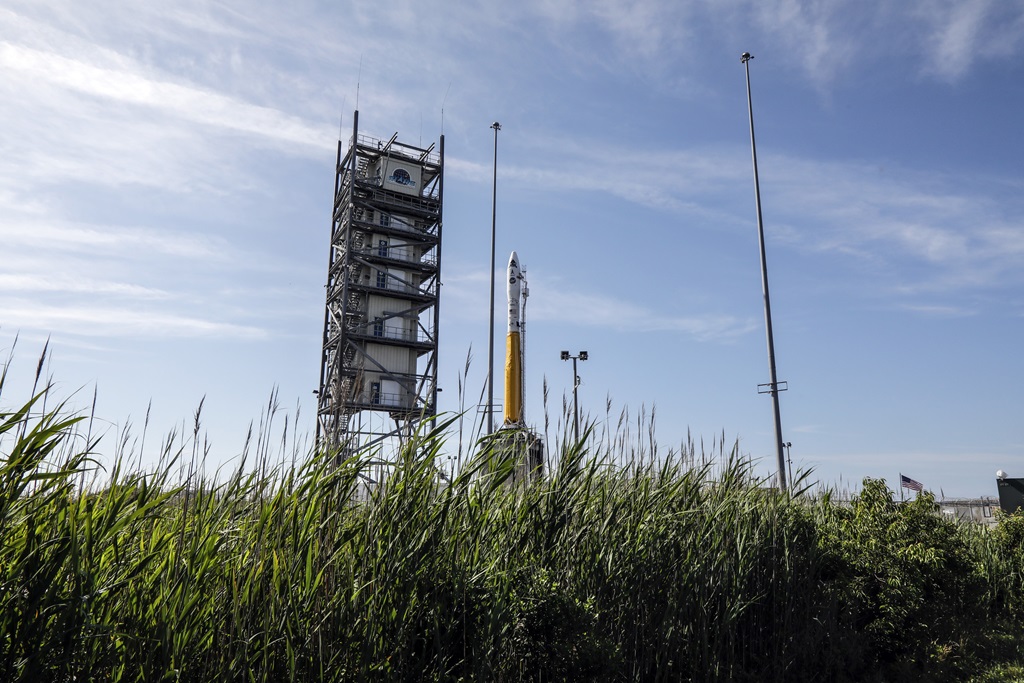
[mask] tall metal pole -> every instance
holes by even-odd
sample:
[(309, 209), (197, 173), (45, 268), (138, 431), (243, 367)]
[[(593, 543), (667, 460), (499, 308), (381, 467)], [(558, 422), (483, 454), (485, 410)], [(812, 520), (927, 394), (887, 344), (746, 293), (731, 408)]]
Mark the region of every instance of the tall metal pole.
[(745, 67), (754, 181), (755, 197), (760, 253), (762, 282), (770, 376), (769, 392), (772, 398), (777, 457), (779, 487), (784, 492), (787, 488), (787, 483), (779, 401), (779, 384), (777, 380), (772, 325), (768, 277), (763, 224), (759, 186), (749, 70), (749, 61), (754, 57), (749, 53), (743, 53), (741, 60)]
[(579, 422), (578, 399), (578, 387), (580, 384), (580, 378), (578, 374), (577, 361), (586, 361), (589, 356), (588, 352), (584, 350), (579, 351), (575, 356), (564, 349), (560, 354), (561, 360), (566, 361), (571, 359), (573, 364), (573, 416), (574, 436), (577, 443), (579, 440)]
[(789, 482), (791, 487), (793, 483), (792, 467), (791, 454), (791, 450), (792, 442), (785, 442), (786, 454)]
[(497, 134), (501, 127), (500, 122), (495, 122), (490, 126), (494, 131), (494, 152), (492, 198), (492, 217), (490, 267), (489, 333), (488, 358), (488, 395), (487, 404), (488, 426), (488, 435), (494, 432), (493, 410), (494, 406), (493, 394), (494, 344), (494, 308), (495, 286), (495, 252), (496, 230), (496, 187), (497, 165)]
[(577, 370), (577, 362), (578, 356), (572, 356), (573, 366), (574, 381), (573, 394), (574, 418), (574, 431), (575, 441), (579, 443), (579, 419), (577, 393), (580, 380)]

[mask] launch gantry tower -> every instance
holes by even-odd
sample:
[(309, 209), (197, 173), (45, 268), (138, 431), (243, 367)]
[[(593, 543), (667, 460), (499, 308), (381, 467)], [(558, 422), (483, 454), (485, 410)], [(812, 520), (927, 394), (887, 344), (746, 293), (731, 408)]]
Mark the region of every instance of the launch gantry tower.
[(345, 455), (394, 437), (399, 439), (411, 433), (417, 423), (435, 416), (437, 402), (439, 294), (440, 284), (444, 138), (425, 149), (398, 141), (396, 132), (387, 142), (359, 134), (359, 111), (355, 111), (352, 136), (346, 151), (338, 144), (318, 405), (317, 440)]

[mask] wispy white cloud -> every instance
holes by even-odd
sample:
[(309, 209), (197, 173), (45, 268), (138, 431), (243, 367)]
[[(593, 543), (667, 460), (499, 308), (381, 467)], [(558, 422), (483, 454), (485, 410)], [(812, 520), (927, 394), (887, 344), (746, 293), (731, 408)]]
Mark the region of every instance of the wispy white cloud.
[(593, 294), (569, 290), (562, 286), (553, 286), (550, 282), (544, 289), (545, 297), (530, 305), (531, 320), (554, 321), (623, 331), (644, 332), (677, 332), (700, 341), (730, 342), (744, 336), (758, 329), (756, 320), (721, 314), (687, 314), (656, 312), (646, 307), (642, 302), (626, 300), (601, 293)]
[[(114, 70), (141, 68), (150, 73), (158, 73), (177, 82), (187, 82), (205, 90), (234, 93), (241, 100), (265, 104), (283, 90), (294, 95), (308, 90), (315, 77), (300, 71), (282, 69), (273, 56), (290, 55), (295, 59), (319, 59), (337, 64), (360, 54), (354, 41), (337, 40), (331, 16), (325, 9), (256, 1), (242, 3), (183, 0), (173, 3), (144, 3), (125, 11), (123, 0), (97, 0), (88, 4), (65, 0), (11, 1), (11, 10), (0, 10), (0, 27), (7, 26), (9, 36), (17, 36), (20, 44)], [(296, 104), (306, 98), (294, 97), (281, 100)], [(339, 16), (337, 27), (349, 24)]]
[[(715, 148), (684, 150), (645, 149), (632, 146), (627, 148), (581, 141), (562, 141), (537, 138), (532, 145), (539, 151), (532, 157), (540, 163), (531, 167), (504, 162), (497, 171), (501, 183), (509, 182), (521, 187), (558, 193), (569, 191), (610, 195), (644, 207), (679, 213), (699, 214), (718, 220), (733, 221), (732, 217), (710, 208), (709, 197), (720, 196), (723, 191), (732, 194), (740, 183), (749, 184), (749, 161), (740, 148)], [(481, 183), (490, 177), (490, 167), (456, 158), (446, 160), (446, 172)], [(621, 169), (628, 169), (620, 173), (607, 173), (607, 158), (615, 158)], [(749, 197), (748, 188), (744, 187), (744, 195)]]
[(943, 173), (890, 169), (881, 175), (876, 168), (858, 163), (823, 162), (774, 156), (769, 162), (773, 169), (772, 206), (781, 220), (796, 228), (791, 240), (804, 248), (853, 254), (878, 262), (895, 262), (908, 256), (916, 266), (924, 268), (924, 279), (958, 288), (966, 286), (982, 287), (999, 285), (1024, 266), (1024, 219), (1018, 218), (1019, 190), (1001, 179)]
[[(945, 172), (924, 172), (890, 166), (882, 173), (877, 165), (776, 155), (762, 155), (762, 198), (769, 216), (769, 239), (786, 243), (791, 248), (856, 258), (888, 274), (877, 286), (903, 292), (952, 292), (999, 286), (1019, 281), (1024, 268), (1024, 212), (1020, 196), (1020, 188), (1006, 179)], [(750, 221), (749, 187), (752, 183), (746, 151), (738, 147), (679, 150), (624, 148), (547, 140), (537, 147), (548, 151), (534, 156), (539, 165), (528, 167), (505, 164), (499, 170), (499, 180), (536, 191), (601, 193), (647, 208), (700, 219), (709, 229), (733, 229)], [(452, 173), (481, 182), (490, 176), (484, 165), (457, 160), (450, 164)], [(613, 157), (628, 173), (608, 174), (602, 161)], [(719, 208), (734, 203), (734, 210)]]
[[(764, 50), (802, 70), (813, 85), (823, 89), (858, 66), (886, 62), (906, 65), (907, 73), (919, 73), (952, 81), (962, 79), (978, 61), (1019, 55), (1024, 47), (1024, 7), (1018, 2), (998, 2), (994, 0), (912, 0), (900, 3), (866, 3), (855, 0), (730, 0), (708, 3), (697, 0), (669, 3), (647, 0), (628, 3), (536, 0), (531, 6), (556, 32), (565, 33), (592, 23), (606, 33), (620, 68), (636, 69), (639, 62), (656, 71), (671, 71), (670, 65), (698, 61), (707, 35), (737, 44), (736, 53), (753, 41), (752, 51)], [(591, 59), (611, 70), (616, 68), (604, 52), (592, 55)], [(757, 41), (749, 40), (756, 27)]]
[(148, 299), (167, 299), (170, 295), (167, 291), (126, 283), (106, 281), (89, 278), (81, 278), (61, 274), (45, 276), (27, 273), (0, 273), (0, 288), (8, 293), (15, 292), (23, 293), (28, 292), (40, 293), (47, 292), (56, 292), (78, 294), (97, 294), (121, 296), (139, 300)]
[(983, 27), (985, 17), (993, 4), (987, 0), (962, 0), (941, 6), (946, 3), (935, 3), (930, 13), (933, 24), (933, 41), (934, 51), (925, 62), (925, 70), (950, 79), (960, 78), (970, 67), (977, 55), (979, 34)]
[[(286, 91), (262, 92), (249, 84), (312, 82), (315, 78), (291, 69), (245, 61), (243, 50), (288, 30), (288, 25), (263, 24), (261, 31), (248, 23), (254, 10), (202, 2), (146, 5), (125, 13), (119, 2), (102, 2), (88, 6), (56, 0), (42, 0), (38, 3), (14, 3), (0, 12), (0, 66), (6, 75), (0, 82), (0, 116), (5, 128), (4, 154), (0, 156), (0, 183), (6, 190), (3, 204), (34, 202), (49, 217), (67, 193), (66, 182), (80, 188), (141, 186), (174, 193), (238, 194), (261, 181), (259, 172), (250, 167), (255, 152), (292, 158), (329, 158), (336, 131), (328, 119), (309, 119), (297, 101), (309, 102), (308, 92), (292, 98)], [(228, 46), (223, 60), (210, 47)], [(178, 58), (202, 60), (203, 64), (176, 62)]]
[(866, 35), (850, 25), (848, 4), (841, 2), (809, 2), (798, 0), (770, 0), (766, 2), (751, 2), (748, 7), (738, 7), (736, 11), (753, 14), (768, 40), (766, 45), (777, 55), (791, 54), (814, 84), (820, 87), (828, 84), (840, 73), (846, 70), (860, 52), (871, 49)]
[[(248, 274), (287, 269), (285, 264), (216, 235), (200, 235), (181, 230), (163, 231), (140, 227), (75, 223), (38, 214), (25, 217), (12, 210), (5, 215), (0, 204), (0, 240), (8, 246), (7, 257), (0, 262), (0, 289), (8, 294), (0, 304), (0, 323), (7, 329), (105, 338), (171, 337), (260, 339), (290, 333), (282, 322), (295, 314), (294, 292), (274, 285), (275, 280), (254, 282)], [(231, 278), (248, 284), (231, 289), (222, 285)], [(252, 307), (253, 299), (260, 299), (261, 306)]]
[[(716, 313), (657, 312), (647, 307), (645, 303), (602, 292), (582, 292), (555, 278), (547, 277), (543, 273), (531, 272), (530, 277), (531, 290), (544, 294), (529, 300), (527, 317), (534, 322), (556, 321), (563, 323), (623, 332), (676, 332), (698, 341), (728, 343), (759, 329), (757, 320)], [(486, 299), (488, 278), (485, 271), (463, 271), (445, 276), (443, 311), (481, 311), (487, 308)]]
[(820, 433), (824, 430), (821, 425), (796, 425), (787, 428), (787, 431), (794, 433), (807, 434), (816, 434)]
[(3, 42), (0, 46), (0, 67), (6, 71), (17, 73), (34, 82), (46, 82), (91, 96), (109, 100), (113, 104), (143, 106), (198, 123), (233, 130), (284, 143), (281, 149), (312, 148), (321, 154), (325, 140), (330, 140), (330, 132), (310, 127), (303, 121), (270, 108), (253, 105), (216, 93), (155, 78), (129, 66), (118, 70), (102, 67), (59, 55)]
[(673, 43), (686, 43), (693, 28), (693, 5), (689, 3), (670, 3), (646, 1), (623, 3), (612, 0), (598, 0), (591, 2), (578, 2), (575, 15), (567, 15), (570, 21), (585, 15), (603, 28), (611, 36), (616, 48), (615, 53), (621, 57), (643, 60), (647, 62), (654, 60), (663, 60), (667, 54), (678, 54), (679, 49), (671, 47)]
[[(38, 216), (23, 219), (4, 211), (4, 219), (0, 224), (0, 238), (5, 244), (36, 249), (51, 256), (54, 252), (71, 251), (80, 254), (100, 253), (110, 256), (117, 254), (132, 255), (137, 258), (140, 253), (153, 257), (170, 256), (183, 257), (192, 260), (223, 261), (228, 259), (229, 246), (225, 238), (215, 235), (200, 235), (178, 230), (171, 232), (151, 228), (75, 223), (61, 218)], [(4, 207), (0, 201), (0, 211)]]
[(912, 312), (932, 317), (943, 318), (955, 318), (968, 317), (976, 315), (976, 311), (960, 307), (941, 305), (917, 305), (907, 304), (900, 307), (903, 309)]
[[(322, 131), (299, 117), (190, 83), (152, 63), (135, 43), (129, 53), (91, 44), (82, 37), (98, 27), (99, 15), (76, 9), (56, 27), (4, 11), (7, 23), (30, 29), (23, 43), (0, 43), (0, 66), (9, 74), (7, 95), (27, 95), (31, 112), (79, 111), (73, 134), (23, 148), (16, 167), (0, 165), (0, 173), (13, 184), (65, 177), (104, 183), (142, 182), (183, 190), (220, 162), (209, 156), (208, 135), (237, 133), (282, 149), (321, 155), (334, 131)], [(873, 170), (848, 164), (777, 159), (786, 176), (773, 182), (780, 204), (800, 211), (789, 211), (781, 230), (805, 247), (851, 254), (875, 255), (874, 244), (905, 253), (937, 267), (952, 264), (979, 270), (987, 262), (989, 279), (1020, 263), (1021, 240), (1019, 227), (995, 212), (986, 197), (948, 191), (954, 180), (946, 179), (938, 191), (919, 178), (874, 180)], [(828, 80), (852, 58), (848, 55), (871, 50), (873, 15), (903, 23), (915, 41), (927, 33), (938, 53), (929, 63), (946, 76), (961, 77), (979, 56), (1019, 49), (1020, 12), (983, 0), (962, 3), (921, 1), (901, 11), (877, 8), (848, 31), (851, 4), (774, 0), (752, 8), (743, 0), (713, 11), (697, 3), (638, 2), (627, 8), (611, 3), (534, 3), (512, 18), (521, 22), (531, 11), (566, 27), (590, 23), (615, 35), (618, 46), (635, 46), (630, 58), (642, 61), (662, 58), (665, 50), (692, 26), (749, 11), (779, 39), (800, 44), (805, 65), (816, 80)], [(732, 192), (731, 185), (748, 182), (746, 153), (738, 149), (670, 150), (611, 150), (628, 173), (612, 175), (603, 170), (608, 145), (564, 144), (539, 167), (503, 165), (502, 179), (528, 186), (608, 193), (642, 206), (729, 222), (733, 217), (719, 210), (709, 214), (707, 198)], [(150, 10), (147, 21), (128, 20), (128, 31), (155, 33), (158, 40), (185, 40), (183, 28), (231, 40), (269, 43), (279, 39), (229, 4), (215, 7), (199, 4)], [(46, 115), (36, 125), (22, 116), (23, 138), (45, 139), (69, 122)], [(465, 177), (487, 177), (483, 165), (449, 156), (448, 172)], [(399, 33), (412, 31), (420, 14), (403, 4), (394, 24)], [(236, 45), (222, 60), (224, 70), (244, 68), (244, 49)], [(361, 8), (355, 18), (357, 22), (376, 22), (376, 10)], [(500, 20), (479, 8), (471, 11), (475, 21)], [(141, 239), (138, 235), (110, 234), (109, 242)], [(289, 36), (302, 22), (284, 22), (280, 29)], [(177, 165), (181, 186), (166, 174)], [(262, 16), (275, 10), (262, 5), (253, 10)], [(977, 217), (971, 226), (960, 223), (969, 216)], [(97, 249), (105, 242), (95, 235)], [(800, 226), (814, 223), (813, 232)]]
[(995, 2), (991, 0), (923, 0), (913, 5), (912, 15), (921, 25), (922, 72), (949, 81), (961, 80), (978, 61), (1007, 58), (1024, 50), (1024, 6), (1019, 2)]
[[(284, 158), (329, 156), (334, 133), (280, 107), (256, 103), (252, 91), (241, 94), (201, 71), (164, 58), (201, 52), (200, 41), (187, 50), (148, 53), (145, 45), (167, 41), (187, 43), (198, 33), (244, 39), (245, 29), (217, 16), (205, 22), (199, 5), (148, 25), (108, 21), (121, 10), (103, 12), (52, 1), (53, 17), (31, 18), (40, 6), (22, 6), (23, 14), (0, 9), (0, 67), (6, 75), (0, 82), (0, 116), (5, 128), (4, 154), (0, 158), (0, 238), (8, 249), (0, 265), (0, 284), (7, 295), (0, 304), (0, 319), (5, 329), (107, 340), (148, 338), (263, 339), (287, 332), (274, 325), (295, 308), (252, 275), (287, 269), (279, 254), (264, 253), (238, 233), (237, 199), (253, 196), (266, 176), (247, 166), (257, 149), (265, 164)], [(245, 291), (225, 292), (224, 280), (247, 284)], [(240, 52), (222, 66), (227, 70), (240, 68)], [(264, 305), (253, 308), (253, 298), (260, 298)]]
[(268, 331), (259, 327), (215, 321), (179, 314), (123, 306), (82, 304), (50, 305), (33, 300), (9, 299), (0, 304), (0, 319), (4, 320), (6, 329), (32, 329), (87, 337), (156, 338), (225, 338), (248, 340), (267, 338)]

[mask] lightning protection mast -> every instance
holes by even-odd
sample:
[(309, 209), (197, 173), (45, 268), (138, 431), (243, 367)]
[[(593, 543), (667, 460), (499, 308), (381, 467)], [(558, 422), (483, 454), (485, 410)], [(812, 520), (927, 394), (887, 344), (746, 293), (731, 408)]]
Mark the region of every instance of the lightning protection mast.
[(346, 151), (338, 142), (336, 174), (328, 266), (320, 384), (318, 392), (317, 442), (346, 457), (379, 445), (382, 455), (389, 451), (383, 444), (391, 439), (396, 449), (420, 421), (435, 417), (437, 402), (439, 294), (441, 255), (444, 136), (440, 136), (437, 152), (433, 143), (425, 149), (398, 141), (398, 132), (385, 141), (359, 133), (359, 112), (355, 112), (351, 139)]
[(777, 382), (767, 267), (764, 233), (759, 186), (749, 70), (749, 61), (754, 57), (749, 53), (743, 53), (741, 60), (745, 67), (750, 133), (753, 167), (755, 198), (760, 255), (768, 355), (769, 359), (770, 383), (759, 387), (759, 393), (769, 393), (772, 399), (778, 470), (778, 478), (780, 490), (787, 491), (787, 484), (778, 392), (786, 389), (786, 383)]

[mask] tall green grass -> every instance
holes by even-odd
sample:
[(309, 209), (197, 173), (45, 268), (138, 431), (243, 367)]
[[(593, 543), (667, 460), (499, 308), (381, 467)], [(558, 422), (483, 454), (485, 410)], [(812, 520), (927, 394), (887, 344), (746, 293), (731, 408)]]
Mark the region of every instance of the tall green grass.
[(122, 433), (111, 469), (96, 477), (95, 444), (81, 435), (82, 421), (57, 409), (35, 414), (40, 396), (17, 410), (0, 413), (0, 681), (207, 681), (498, 680), (780, 681), (929, 679), (957, 675), (985, 658), (996, 635), (1016, 655), (1024, 524), (1013, 518), (994, 534), (949, 523), (932, 512), (928, 496), (900, 506), (881, 482), (869, 481), (849, 504), (835, 504), (829, 496), (783, 495), (757, 477), (751, 463), (717, 441), (710, 453), (690, 440), (674, 453), (657, 453), (644, 419), (637, 420), (637, 438), (588, 431), (581, 443), (561, 443), (547, 475), (535, 482), (511, 482), (514, 467), (500, 440), (480, 439), (462, 467), (447, 474), (447, 444), (459, 418), (450, 418), (408, 440), (389, 475), (368, 488), (369, 457), (337, 462), (334, 453), (314, 451), (300, 458), (273, 457), (270, 437), (258, 432), (250, 461), (223, 478), (204, 475), (197, 412), (192, 442), (167, 439), (160, 466), (150, 473), (129, 466)]

